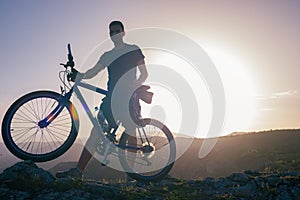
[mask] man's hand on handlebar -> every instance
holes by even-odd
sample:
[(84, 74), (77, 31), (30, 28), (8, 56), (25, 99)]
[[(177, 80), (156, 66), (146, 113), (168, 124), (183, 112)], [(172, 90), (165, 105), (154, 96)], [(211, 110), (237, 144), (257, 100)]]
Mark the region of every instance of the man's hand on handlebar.
[(67, 77), (69, 82), (70, 81), (74, 82), (79, 81), (84, 78), (84, 73), (78, 72), (74, 67), (73, 69), (72, 67), (71, 72)]
[(69, 66), (71, 68), (71, 72), (68, 73), (67, 78), (68, 81), (77, 82), (84, 78), (85, 74), (83, 73), (78, 72), (75, 68), (74, 69), (75, 64), (72, 54), (71, 49), (71, 45), (69, 44), (67, 45), (68, 51), (68, 62), (66, 64), (62, 63), (59, 64), (63, 66), (66, 68), (66, 71)]
[(69, 60), (66, 64), (66, 66), (73, 68), (75, 65), (74, 61), (73, 60)]

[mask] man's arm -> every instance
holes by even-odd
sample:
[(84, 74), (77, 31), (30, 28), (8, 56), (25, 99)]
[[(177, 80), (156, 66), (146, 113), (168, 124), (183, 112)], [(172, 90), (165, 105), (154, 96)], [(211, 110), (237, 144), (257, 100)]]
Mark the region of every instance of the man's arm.
[(83, 79), (90, 79), (97, 75), (99, 72), (105, 68), (105, 66), (101, 65), (98, 61), (95, 66), (85, 72), (84, 75)]
[(141, 60), (137, 63), (139, 71), (140, 71), (140, 75), (136, 82), (138, 85), (142, 85), (145, 80), (147, 79), (148, 75), (148, 74), (144, 60), (143, 58), (142, 60)]

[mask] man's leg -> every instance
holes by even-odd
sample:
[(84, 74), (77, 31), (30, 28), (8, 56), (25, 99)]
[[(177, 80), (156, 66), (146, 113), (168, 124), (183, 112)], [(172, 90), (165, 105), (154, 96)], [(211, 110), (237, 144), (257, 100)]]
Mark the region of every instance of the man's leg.
[(84, 170), (93, 156), (94, 152), (95, 153), (97, 146), (97, 141), (101, 140), (100, 139), (96, 130), (96, 128), (93, 128), (91, 132), (91, 134), (86, 143), (83, 149), (78, 162), (77, 165), (78, 169), (80, 169), (81, 171), (85, 171)]
[(76, 167), (68, 170), (67, 171), (59, 172), (56, 173), (56, 177), (60, 178), (71, 177), (78, 178), (82, 178), (82, 174), (92, 157), (96, 150), (98, 143), (99, 140), (100, 142), (100, 137), (97, 132), (96, 129), (97, 128), (93, 128), (91, 132), (90, 136), (87, 141), (83, 149)]
[[(79, 159), (77, 166), (77, 168), (81, 170), (81, 171), (85, 171), (84, 170), (93, 156), (93, 154), (96, 152), (97, 146), (100, 144), (97, 142), (102, 141), (100, 137), (97, 132), (97, 130), (94, 126), (92, 130), (91, 129), (91, 134), (87, 141)], [(103, 113), (109, 123), (112, 123), (112, 120), (110, 119), (112, 114), (107, 112), (108, 108), (110, 111), (110, 99), (107, 95), (107, 97), (103, 98), (100, 107), (100, 109)], [(108, 116), (106, 115), (111, 114)]]

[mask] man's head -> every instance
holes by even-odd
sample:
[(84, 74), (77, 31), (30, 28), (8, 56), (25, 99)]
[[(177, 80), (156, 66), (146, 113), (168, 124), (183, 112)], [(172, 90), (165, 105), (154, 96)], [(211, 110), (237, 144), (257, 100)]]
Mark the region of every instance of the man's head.
[[(122, 22), (118, 21), (112, 21), (109, 25), (110, 35), (112, 35), (122, 32), (124, 32), (124, 24), (123, 26)], [(121, 32), (118, 32), (119, 31)]]
[(109, 33), (111, 38), (113, 42), (118, 42), (122, 39), (125, 34), (124, 29), (124, 24), (123, 26), (122, 22), (118, 21), (112, 21), (109, 25)]

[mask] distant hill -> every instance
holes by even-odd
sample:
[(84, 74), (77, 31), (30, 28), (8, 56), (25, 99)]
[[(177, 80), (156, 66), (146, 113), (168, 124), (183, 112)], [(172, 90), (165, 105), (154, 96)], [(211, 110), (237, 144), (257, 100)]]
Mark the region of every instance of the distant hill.
[(203, 140), (198, 139), (193, 141), (193, 143), (190, 147), (176, 162), (170, 174), (172, 176), (186, 179), (210, 177), (224, 177), (236, 172), (241, 172), (250, 169), (261, 171), (289, 171), (300, 170), (300, 130), (273, 130), (269, 131), (256, 132), (245, 134), (246, 133), (222, 137), (219, 138), (217, 143), (209, 154), (205, 158), (201, 159), (198, 158), (198, 152)]
[[(198, 159), (198, 153), (204, 139), (194, 139), (191, 145), (175, 163), (169, 176), (186, 179), (192, 179), (210, 177), (218, 178), (227, 176), (236, 172), (242, 172), (249, 169), (253, 170), (270, 172), (271, 171), (278, 171), (282, 172), (289, 171), (300, 171), (300, 130), (272, 130), (268, 131), (247, 133), (234, 133), (228, 136), (220, 137), (211, 152), (203, 159)], [(62, 156), (52, 161), (37, 164), (44, 169), (49, 170), (53, 175), (57, 171), (64, 170), (69, 168), (75, 166), (83, 146), (79, 141), (71, 147), (71, 149)], [(114, 180), (116, 181), (126, 179), (126, 175), (122, 172), (104, 167), (94, 158), (89, 164), (85, 172), (85, 177), (89, 179), (100, 180)], [(1, 171), (19, 160), (12, 155), (0, 143), (1, 158), (4, 162), (0, 168)], [(192, 141), (186, 138), (177, 137), (176, 142), (179, 148), (182, 144), (187, 144)]]
[[(36, 164), (46, 170), (47, 170), (62, 162), (75, 161), (79, 159), (79, 156), (83, 147), (82, 143), (79, 140), (75, 142), (67, 152), (58, 158), (48, 162), (38, 163)], [(1, 172), (6, 168), (12, 165), (21, 160), (16, 157), (11, 153), (9, 151), (6, 147), (4, 143), (0, 142), (0, 172)]]

